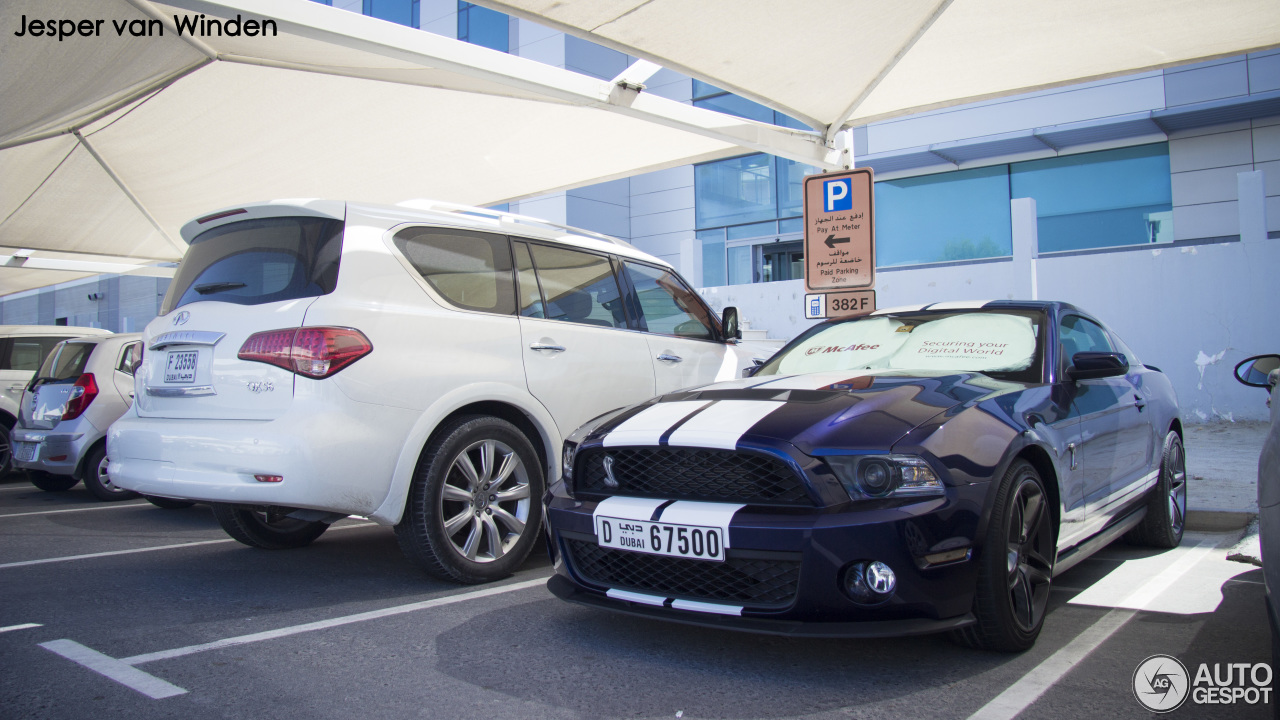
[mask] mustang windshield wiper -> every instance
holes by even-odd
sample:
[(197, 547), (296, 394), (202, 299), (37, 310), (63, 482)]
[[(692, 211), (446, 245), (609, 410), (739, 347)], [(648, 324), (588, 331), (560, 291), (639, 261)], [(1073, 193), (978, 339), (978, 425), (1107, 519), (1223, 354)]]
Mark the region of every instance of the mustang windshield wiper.
[(236, 282), (218, 282), (199, 285), (193, 288), (200, 295), (217, 293), (240, 288), (246, 287), (246, 283)]

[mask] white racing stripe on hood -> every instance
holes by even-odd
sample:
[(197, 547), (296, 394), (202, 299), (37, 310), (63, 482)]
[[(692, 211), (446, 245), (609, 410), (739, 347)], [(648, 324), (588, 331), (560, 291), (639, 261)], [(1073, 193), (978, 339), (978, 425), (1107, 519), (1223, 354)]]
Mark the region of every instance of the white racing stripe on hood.
[(676, 402), (658, 403), (649, 407), (622, 423), (605, 437), (603, 444), (605, 447), (624, 446), (655, 446), (659, 444), (659, 439), (667, 430), (688, 415), (707, 405), (711, 401), (678, 401)]
[(701, 447), (734, 450), (738, 441), (751, 427), (778, 408), (784, 403), (768, 401), (723, 400), (718, 402), (694, 416), (672, 433), (668, 441), (671, 446)]
[(892, 370), (836, 370), (783, 377), (773, 382), (759, 386), (760, 390), (817, 390), (834, 384), (864, 377), (869, 377), (897, 372)]

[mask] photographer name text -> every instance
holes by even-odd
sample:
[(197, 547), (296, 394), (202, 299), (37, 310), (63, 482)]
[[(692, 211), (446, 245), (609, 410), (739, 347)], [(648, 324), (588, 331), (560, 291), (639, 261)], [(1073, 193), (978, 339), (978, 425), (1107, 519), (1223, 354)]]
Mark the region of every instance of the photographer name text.
[[(40, 37), (55, 38), (60, 42), (70, 38), (83, 37), (99, 37), (113, 31), (117, 36), (144, 37), (159, 37), (165, 35), (166, 25), (159, 19), (138, 19), (118, 20), (92, 19), (30, 19), (24, 13), (21, 17), (20, 28), (12, 34), (18, 37)], [(245, 19), (238, 13), (234, 18), (220, 19), (200, 15), (174, 15), (171, 30), (175, 30), (179, 36), (186, 35), (194, 37), (273, 37), (278, 35), (277, 22), (272, 19)]]

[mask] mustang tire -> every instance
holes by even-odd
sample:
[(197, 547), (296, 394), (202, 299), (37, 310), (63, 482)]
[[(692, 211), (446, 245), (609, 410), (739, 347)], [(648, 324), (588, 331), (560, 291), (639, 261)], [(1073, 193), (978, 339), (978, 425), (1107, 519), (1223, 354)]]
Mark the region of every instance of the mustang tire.
[(216, 503), (211, 506), (215, 516), (222, 528), (234, 539), (246, 545), (260, 549), (275, 550), (299, 548), (310, 544), (328, 529), (328, 524), (317, 521), (305, 521), (286, 516), (290, 509), (267, 506), (244, 506)]
[(83, 482), (86, 488), (98, 499), (104, 501), (120, 501), (138, 497), (138, 493), (118, 487), (111, 482), (107, 472), (107, 458), (104, 445), (100, 444), (89, 453), (83, 464)]
[(403, 518), (395, 527), (399, 543), (406, 556), (431, 576), (465, 584), (489, 582), (510, 576), (524, 561), (537, 541), (542, 519), (543, 475), (538, 455), (528, 439), (512, 424), (494, 416), (467, 416), (441, 427), (422, 455), (412, 481)]
[(975, 624), (953, 632), (952, 638), (967, 646), (1003, 652), (1022, 652), (1033, 646), (1042, 626), (1047, 606), (1055, 556), (1055, 536), (1049, 496), (1037, 471), (1027, 462), (1017, 459), (1004, 475), (998, 489), (979, 564), (974, 606)]
[(1164, 441), (1158, 478), (1148, 497), (1147, 512), (1142, 522), (1126, 534), (1126, 539), (1135, 544), (1159, 548), (1173, 548), (1180, 544), (1184, 530), (1187, 504), (1187, 476), (1185, 466), (1185, 454), (1181, 438), (1176, 432), (1170, 431)]

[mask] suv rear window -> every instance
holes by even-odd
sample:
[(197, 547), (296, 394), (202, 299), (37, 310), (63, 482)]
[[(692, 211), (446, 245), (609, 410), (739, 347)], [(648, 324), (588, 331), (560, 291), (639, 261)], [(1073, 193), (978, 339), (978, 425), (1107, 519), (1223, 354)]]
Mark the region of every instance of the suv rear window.
[(175, 275), (160, 310), (162, 315), (189, 303), (210, 300), (246, 305), (255, 305), (328, 294), (335, 289), (341, 255), (343, 222), (333, 219), (310, 217), (277, 217), (236, 222), (208, 230), (194, 238)]

